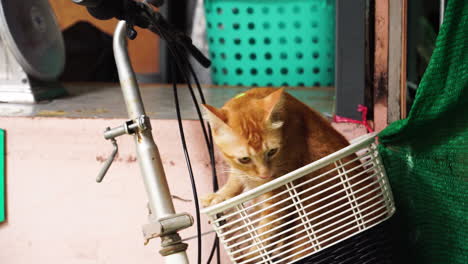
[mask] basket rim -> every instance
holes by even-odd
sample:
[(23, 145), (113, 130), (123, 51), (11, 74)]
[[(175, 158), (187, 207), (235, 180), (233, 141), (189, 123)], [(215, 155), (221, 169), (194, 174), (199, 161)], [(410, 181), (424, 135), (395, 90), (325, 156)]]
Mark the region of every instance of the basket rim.
[(378, 134), (377, 132), (367, 134), (363, 135), (350, 141), (350, 145), (324, 157), (288, 173), (260, 186), (242, 193), (241, 194), (215, 205), (202, 209), (201, 213), (209, 215), (213, 215), (217, 213), (222, 212), (239, 204), (250, 200), (255, 197), (275, 189), (283, 185), (288, 182), (292, 181), (312, 172), (326, 166), (332, 162), (354, 153), (366, 146), (375, 142)]

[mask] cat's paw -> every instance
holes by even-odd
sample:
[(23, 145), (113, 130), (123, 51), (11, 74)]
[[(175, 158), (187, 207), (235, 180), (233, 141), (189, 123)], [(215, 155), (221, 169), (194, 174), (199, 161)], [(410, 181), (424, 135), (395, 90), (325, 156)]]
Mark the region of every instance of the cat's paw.
[(224, 196), (220, 194), (216, 193), (210, 193), (212, 194), (208, 194), (201, 198), (201, 202), (204, 207), (208, 207), (222, 202), (226, 200), (227, 198)]

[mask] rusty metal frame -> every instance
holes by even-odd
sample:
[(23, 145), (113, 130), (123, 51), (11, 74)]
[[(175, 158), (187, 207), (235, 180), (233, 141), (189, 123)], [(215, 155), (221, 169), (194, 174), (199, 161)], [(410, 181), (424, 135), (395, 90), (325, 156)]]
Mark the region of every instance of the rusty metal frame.
[(375, 0), (375, 31), (374, 54), (374, 73), (373, 77), (374, 99), (374, 126), (376, 131), (380, 131), (386, 127), (389, 123), (406, 117), (406, 42), (407, 0)]

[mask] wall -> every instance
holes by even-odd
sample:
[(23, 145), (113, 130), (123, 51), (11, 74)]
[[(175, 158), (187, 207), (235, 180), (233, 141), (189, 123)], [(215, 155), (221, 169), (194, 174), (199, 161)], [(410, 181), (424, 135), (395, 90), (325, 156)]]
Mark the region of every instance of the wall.
[[(129, 42), (129, 52), (133, 66), (136, 72), (146, 74), (159, 72), (159, 37), (147, 30), (136, 28), (138, 32), (138, 37), (134, 40)], [(86, 8), (75, 4), (70, 0), (50, 0), (51, 5), (57, 17), (57, 19), (61, 29), (63, 30), (79, 21), (88, 21), (103, 31), (112, 35), (116, 25), (117, 21), (116, 19), (108, 20), (104, 21), (93, 18), (86, 10)]]
[[(0, 224), (0, 264), (58, 263), (78, 264), (163, 263), (159, 253), (159, 239), (155, 239), (148, 246), (144, 247), (141, 226), (147, 222), (146, 196), (137, 164), (133, 143), (131, 137), (119, 137), (120, 156), (112, 166), (103, 182), (99, 184), (95, 182), (95, 178), (103, 162), (111, 150), (111, 144), (101, 137), (104, 126), (118, 126), (125, 120), (44, 118), (0, 118), (0, 125), (7, 133), (6, 169), (7, 209), (7, 222)], [(158, 143), (172, 193), (182, 198), (193, 200), (186, 167), (174, 121), (166, 120), (153, 122), (155, 137)], [(187, 121), (186, 126), (186, 133), (189, 144), (196, 179), (200, 193), (207, 193), (211, 190), (208, 160), (202, 138), (196, 122)], [(194, 215), (193, 203), (174, 199), (177, 212), (188, 212)], [(214, 235), (204, 237), (204, 258), (206, 261)], [(196, 258), (196, 239), (189, 242), (189, 256), (193, 262)], [(183, 237), (195, 235), (195, 227), (181, 233)], [(203, 217), (203, 231), (210, 230), (207, 219)]]
[[(95, 177), (111, 150), (111, 144), (102, 138), (103, 127), (120, 125), (124, 119), (88, 119), (49, 117), (0, 117), (0, 127), (6, 130), (6, 161), (7, 221), (0, 224), (0, 264), (58, 263), (77, 264), (94, 264), (163, 263), (159, 253), (159, 240), (155, 240), (145, 247), (140, 225), (147, 223), (146, 196), (138, 168), (132, 139), (128, 136), (118, 138), (120, 154), (101, 184), (95, 183)], [(185, 199), (193, 200), (186, 167), (175, 120), (153, 120), (153, 133), (159, 148), (172, 194)], [(199, 193), (204, 194), (211, 191), (211, 179), (208, 158), (198, 121), (184, 121), (186, 134)], [(353, 138), (366, 132), (363, 127), (352, 124), (337, 124), (337, 128), (349, 138)], [(177, 212), (188, 212), (195, 215), (193, 203), (174, 199)], [(207, 260), (213, 238), (213, 234), (203, 238), (203, 261)], [(196, 261), (196, 240), (190, 240), (188, 254), (192, 264)], [(183, 238), (195, 235), (195, 227), (181, 232)], [(202, 216), (203, 231), (211, 230), (206, 217)], [(224, 255), (222, 263), (230, 263)]]

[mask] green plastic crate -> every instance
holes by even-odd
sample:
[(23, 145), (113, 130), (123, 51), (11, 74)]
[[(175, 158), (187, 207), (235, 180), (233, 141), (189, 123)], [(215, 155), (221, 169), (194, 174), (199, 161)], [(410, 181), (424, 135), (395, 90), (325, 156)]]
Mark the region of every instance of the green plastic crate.
[(205, 6), (210, 56), (212, 63), (212, 78), (214, 83), (224, 85), (265, 86), (334, 86), (335, 22), (335, 1), (327, 0), (257, 0), (253, 1), (237, 0), (205, 0)]

